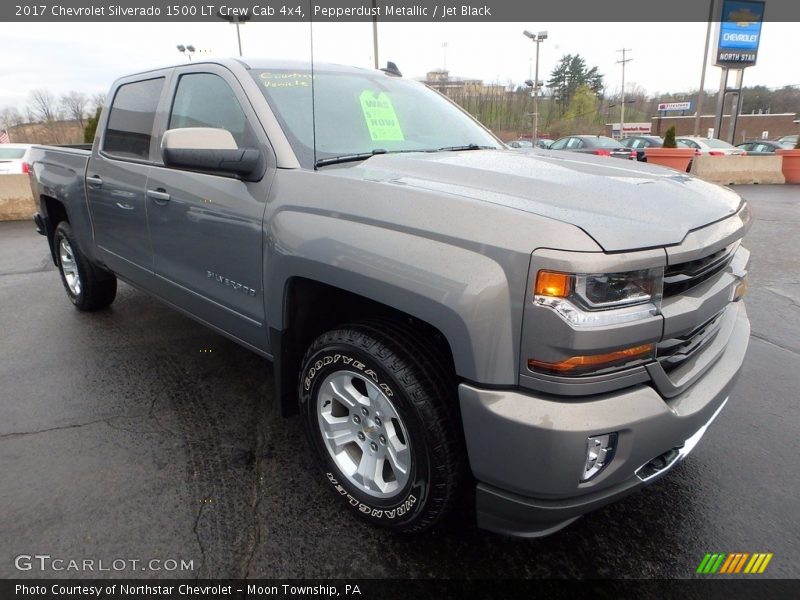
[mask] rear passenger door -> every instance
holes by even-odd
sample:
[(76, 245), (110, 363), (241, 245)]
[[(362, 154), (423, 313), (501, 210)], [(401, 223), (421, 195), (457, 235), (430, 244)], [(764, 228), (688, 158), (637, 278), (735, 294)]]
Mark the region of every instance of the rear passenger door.
[(266, 201), (275, 168), (274, 155), (252, 107), (236, 78), (225, 68), (213, 65), (198, 65), (176, 69), (171, 92), (171, 104), (163, 119), (162, 130), (192, 127), (224, 128), (231, 133), (239, 148), (256, 148), (264, 155), (267, 165), (265, 175), (258, 181), (246, 181), (235, 175), (206, 173), (166, 167), (160, 158), (150, 171), (146, 186), (148, 222), (154, 255), (155, 284), (159, 295), (188, 311), (201, 320), (259, 349), (267, 349), (267, 334), (264, 323), (263, 254), (263, 237), (262, 224)]
[(109, 268), (124, 278), (146, 287), (152, 280), (152, 254), (147, 226), (145, 186), (157, 149), (153, 135), (155, 116), (167, 83), (169, 72), (150, 74), (147, 78), (123, 80), (114, 92), (102, 132), (104, 137), (95, 146), (88, 164), (86, 183), (86, 193), (93, 226), (95, 242), (104, 261)]

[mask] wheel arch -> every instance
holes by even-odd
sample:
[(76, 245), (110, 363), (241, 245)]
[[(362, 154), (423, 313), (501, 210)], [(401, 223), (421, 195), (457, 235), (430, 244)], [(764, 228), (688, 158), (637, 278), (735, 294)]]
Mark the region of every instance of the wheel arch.
[(44, 194), (40, 196), (40, 206), (43, 207), (45, 213), (44, 217), (45, 231), (54, 265), (58, 266), (58, 262), (54, 242), (54, 236), (56, 228), (61, 221), (65, 221), (70, 222), (68, 213), (65, 204), (56, 198), (48, 195)]
[[(273, 351), (275, 388), (281, 414), (287, 416), (295, 414), (298, 406), (297, 381), (302, 359), (306, 349), (316, 337), (338, 325), (367, 319), (384, 318), (404, 323), (439, 346), (446, 362), (456, 373), (455, 357), (450, 339), (442, 328), (403, 310), (358, 293), (346, 290), (326, 282), (302, 276), (293, 276), (284, 282), (281, 307), (281, 320), (270, 328), (270, 346)], [(456, 322), (451, 327), (460, 328)]]

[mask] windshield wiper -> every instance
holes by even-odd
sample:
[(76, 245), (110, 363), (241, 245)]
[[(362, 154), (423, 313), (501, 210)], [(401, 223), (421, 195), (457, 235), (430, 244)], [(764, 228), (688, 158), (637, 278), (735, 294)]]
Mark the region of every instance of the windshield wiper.
[(385, 149), (375, 149), (369, 152), (349, 154), (318, 159), (315, 164), (315, 168), (329, 165), (366, 160), (367, 159), (375, 155), (388, 153)]
[(442, 147), (437, 150), (440, 151), (466, 151), (488, 149), (497, 149), (493, 146), (480, 145), (472, 143), (466, 145), (456, 146)]

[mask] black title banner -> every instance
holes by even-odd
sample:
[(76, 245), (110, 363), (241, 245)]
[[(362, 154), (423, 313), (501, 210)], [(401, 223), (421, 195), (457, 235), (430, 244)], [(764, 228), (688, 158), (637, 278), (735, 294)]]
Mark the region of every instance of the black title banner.
[[(439, 22), (499, 21), (519, 22), (704, 22), (708, 20), (710, 0), (489, 0), (470, 2), (458, 0), (149, 0), (28, 0), (11, 0), (0, 5), (0, 21), (41, 22), (126, 22), (213, 21), (223, 18), (228, 20), (281, 22), (300, 21), (334, 22), (338, 21)], [(765, 21), (800, 22), (800, 0), (767, 0)]]

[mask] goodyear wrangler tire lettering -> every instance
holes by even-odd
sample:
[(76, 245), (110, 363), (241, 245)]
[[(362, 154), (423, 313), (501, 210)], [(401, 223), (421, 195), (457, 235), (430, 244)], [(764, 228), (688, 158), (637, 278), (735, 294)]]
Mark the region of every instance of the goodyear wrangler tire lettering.
[(396, 322), (375, 320), (350, 325), (325, 333), (312, 343), (303, 359), (299, 379), (299, 394), (306, 433), (335, 497), (340, 497), (345, 508), (369, 523), (405, 532), (417, 532), (428, 528), (443, 518), (452, 507), (463, 470), (464, 451), (455, 424), (455, 381), (446, 361), (432, 354), (431, 344), (416, 333)]
[(350, 505), (358, 508), (359, 512), (378, 519), (384, 518), (389, 519), (393, 519), (397, 516), (401, 516), (409, 512), (416, 503), (417, 499), (412, 492), (401, 504), (392, 509), (383, 509), (374, 507), (362, 502), (350, 494), (335, 478), (332, 473), (326, 473), (327, 477), (334, 489), (339, 495), (346, 496)]

